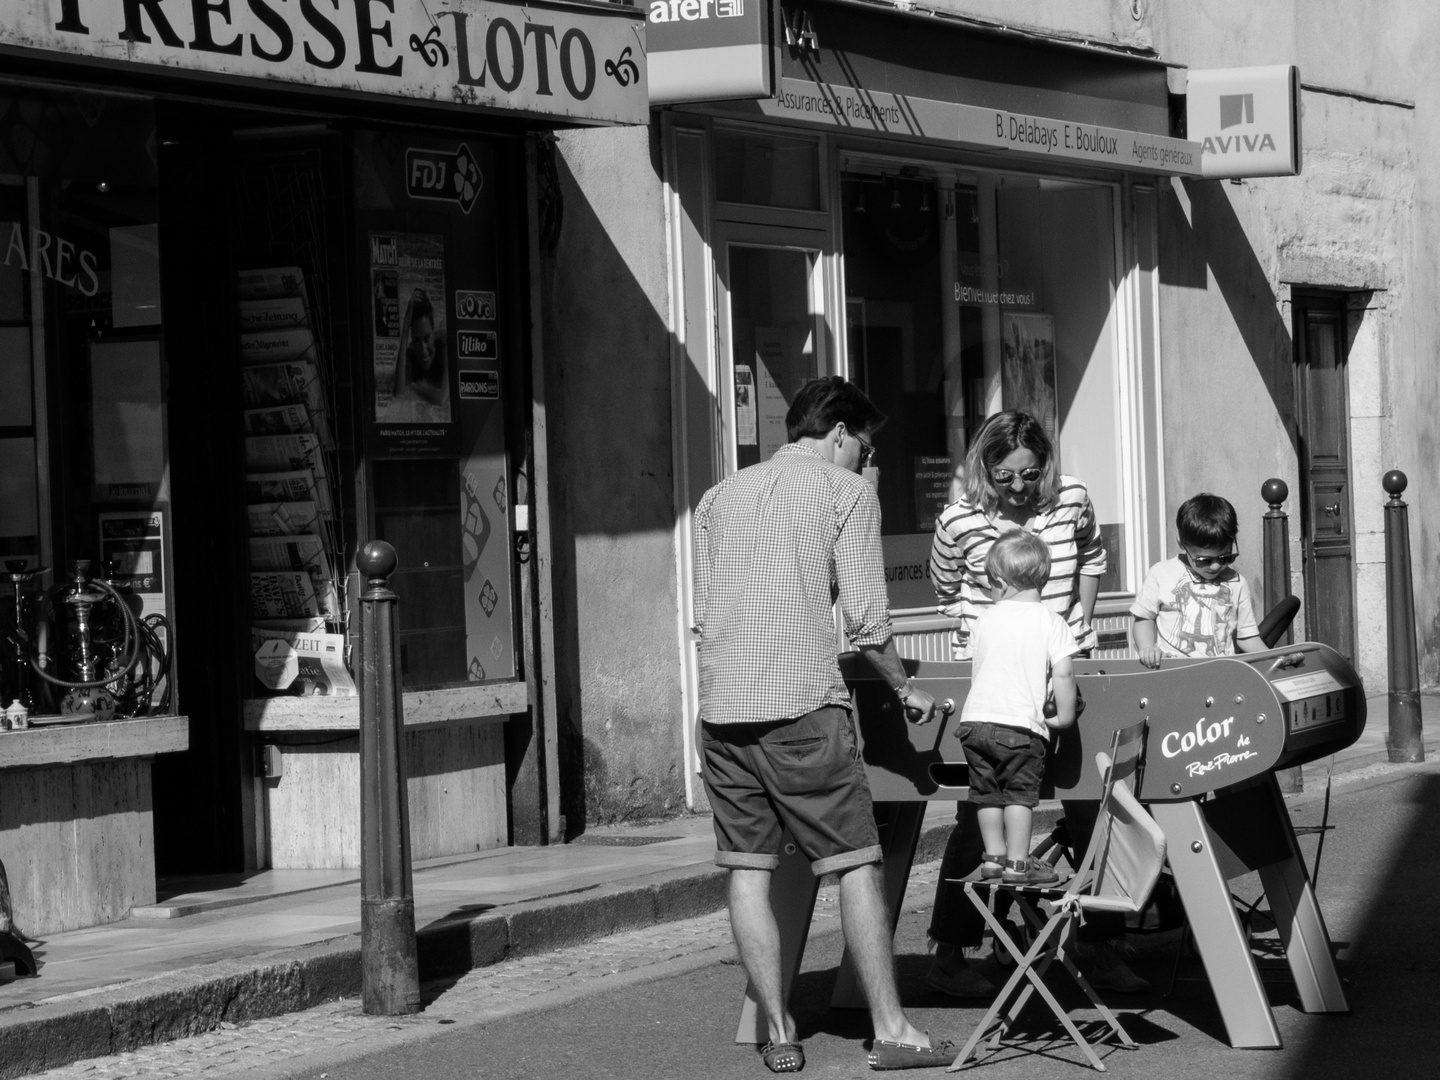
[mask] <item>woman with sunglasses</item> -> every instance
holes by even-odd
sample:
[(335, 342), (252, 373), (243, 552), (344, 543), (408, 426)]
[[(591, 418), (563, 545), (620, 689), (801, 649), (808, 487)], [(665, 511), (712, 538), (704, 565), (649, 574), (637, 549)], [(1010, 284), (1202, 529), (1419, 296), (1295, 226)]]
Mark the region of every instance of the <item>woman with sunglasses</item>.
[[(1069, 624), (1082, 657), (1095, 647), (1098, 638), (1091, 624), (1106, 555), (1087, 488), (1079, 479), (1060, 473), (1053, 445), (1041, 424), (1025, 412), (1005, 411), (990, 417), (975, 435), (966, 456), (956, 498), (937, 520), (930, 567), (941, 611), (960, 622), (951, 639), (954, 659), (970, 659), (970, 630), (979, 614), (993, 603), (985, 565), (991, 547), (1002, 533), (1017, 527), (1039, 536), (1051, 550), (1050, 576), (1040, 600)], [(937, 954), (927, 980), (932, 987), (957, 997), (984, 997), (994, 992), (994, 983), (968, 964), (962, 950), (981, 945), (984, 924), (959, 887), (946, 881), (970, 875), (980, 863), (983, 847), (973, 805), (959, 802), (956, 824), (944, 854), (930, 930)], [(1123, 917), (1093, 915), (1082, 930), (1082, 952), (1091, 954), (1091, 982), (1097, 987), (1133, 992), (1148, 990), (1148, 983), (1128, 969), (1116, 945), (1124, 936)], [(1084, 851), (1094, 826), (1097, 804), (1066, 801), (1064, 810), (1071, 839)]]

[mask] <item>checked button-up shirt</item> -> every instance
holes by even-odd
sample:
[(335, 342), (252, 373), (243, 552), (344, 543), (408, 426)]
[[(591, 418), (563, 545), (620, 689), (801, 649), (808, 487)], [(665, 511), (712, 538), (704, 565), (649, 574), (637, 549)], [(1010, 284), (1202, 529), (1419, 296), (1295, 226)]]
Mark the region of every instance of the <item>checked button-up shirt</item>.
[(694, 515), (696, 559), (695, 605), (699, 644), (701, 719), (712, 724), (772, 721), (797, 717), (831, 703), (849, 708), (849, 696), (839, 669), (833, 606), (838, 597), (848, 638), (855, 646), (881, 646), (892, 636), (880, 538), (880, 507), (871, 485), (855, 474), (830, 463), (809, 447), (793, 443), (780, 449), (770, 461), (741, 470), (706, 492)]

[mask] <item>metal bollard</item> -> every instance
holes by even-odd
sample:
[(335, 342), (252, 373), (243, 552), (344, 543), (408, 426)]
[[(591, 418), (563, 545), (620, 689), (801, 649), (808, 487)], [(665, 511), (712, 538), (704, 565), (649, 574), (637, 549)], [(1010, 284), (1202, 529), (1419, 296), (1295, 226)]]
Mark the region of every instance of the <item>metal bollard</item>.
[(1390, 470), (1382, 478), (1382, 487), (1391, 496), (1385, 507), (1385, 525), (1388, 663), (1389, 667), (1389, 726), (1387, 740), (1389, 762), (1420, 762), (1425, 760), (1418, 678), (1418, 661), (1408, 523), (1408, 506), (1400, 497), (1409, 482), (1401, 470)]
[[(1262, 617), (1290, 594), (1290, 572), (1288, 528), (1288, 516), (1282, 505), (1288, 497), (1288, 486), (1283, 479), (1271, 478), (1262, 484), (1261, 495), (1269, 507), (1263, 518), (1263, 608)], [(1303, 791), (1303, 777), (1301, 768), (1296, 766), (1276, 771), (1277, 782), (1282, 792), (1295, 793)], [(1276, 645), (1293, 642), (1293, 630), (1287, 630), (1284, 640)]]
[(382, 541), (370, 541), (357, 556), (356, 566), (368, 581), (361, 598), (360, 721), (362, 922), (362, 995), (365, 1014), (392, 1015), (418, 1012), (420, 1005), (406, 782), (403, 753), (403, 708), (398, 671), (396, 634), (398, 597), (387, 585), (399, 561), (393, 546)]

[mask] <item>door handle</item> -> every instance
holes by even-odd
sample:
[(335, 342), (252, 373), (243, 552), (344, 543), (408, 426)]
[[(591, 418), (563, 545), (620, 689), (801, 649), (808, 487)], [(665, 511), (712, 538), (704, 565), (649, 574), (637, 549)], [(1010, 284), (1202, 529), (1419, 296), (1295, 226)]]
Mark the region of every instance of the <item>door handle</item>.
[(1341, 513), (1341, 505), (1338, 501), (1323, 507), (1328, 516), (1339, 517)]

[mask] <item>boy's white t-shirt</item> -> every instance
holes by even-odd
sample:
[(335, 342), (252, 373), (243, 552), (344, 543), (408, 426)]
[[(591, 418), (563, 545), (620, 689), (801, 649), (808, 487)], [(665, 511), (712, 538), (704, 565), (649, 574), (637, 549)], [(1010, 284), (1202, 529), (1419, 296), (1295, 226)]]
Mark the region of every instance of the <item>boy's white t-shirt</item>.
[(1157, 628), (1157, 642), (1164, 655), (1180, 657), (1210, 657), (1235, 655), (1235, 639), (1259, 636), (1251, 591), (1244, 577), (1228, 566), (1214, 581), (1204, 581), (1194, 574), (1177, 556), (1154, 565), (1148, 573), (1130, 610), (1137, 618), (1155, 620)]
[(972, 684), (961, 713), (961, 722), (985, 722), (1026, 729), (1042, 736), (1049, 735), (1042, 713), (1051, 666), (1079, 651), (1075, 637), (1065, 620), (1041, 603), (1006, 599), (985, 610), (977, 619), (971, 632), (973, 665)]

